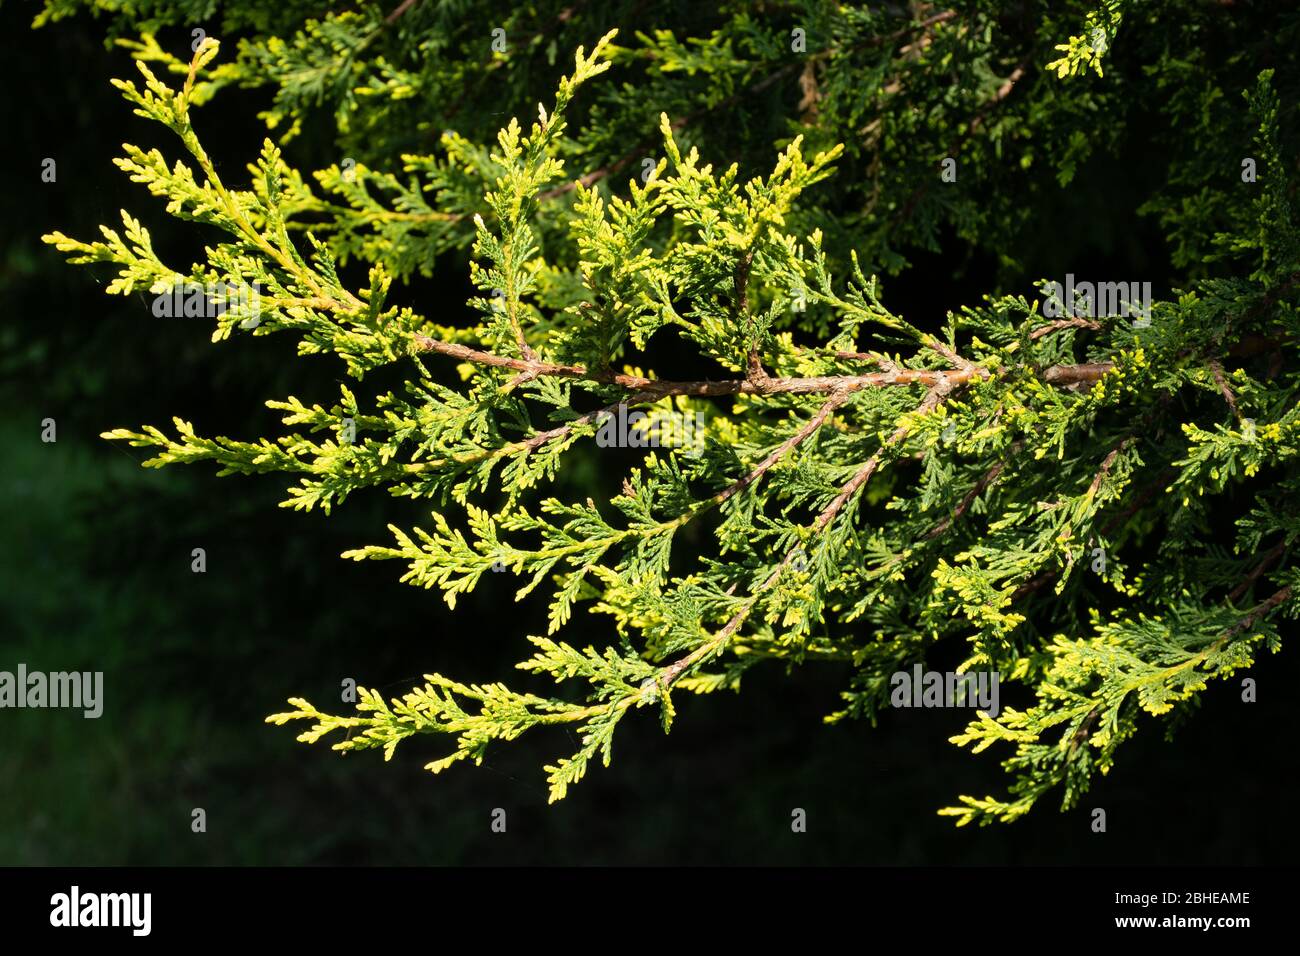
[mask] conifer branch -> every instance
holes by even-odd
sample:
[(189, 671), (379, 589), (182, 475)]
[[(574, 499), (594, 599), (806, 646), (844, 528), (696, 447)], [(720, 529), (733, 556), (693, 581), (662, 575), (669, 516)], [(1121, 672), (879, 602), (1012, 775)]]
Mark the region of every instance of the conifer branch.
[[(955, 370), (896, 368), (865, 375), (828, 375), (812, 377), (774, 377), (765, 372), (740, 379), (680, 381), (653, 379), (622, 373), (594, 372), (578, 365), (566, 365), (499, 355), (419, 334), (412, 337), (415, 351), (430, 351), (473, 363), (518, 371), (530, 379), (538, 377), (558, 377), (579, 379), (653, 393), (661, 397), (676, 396), (716, 397), (742, 395), (815, 394), (847, 390), (920, 384), (931, 388), (943, 384), (950, 388), (994, 375), (988, 369), (974, 365), (935, 339), (927, 340), (927, 346), (949, 358), (960, 367)], [(1098, 381), (1115, 367), (1112, 363), (1082, 363), (1076, 365), (1054, 365), (1043, 372), (1042, 379), (1049, 384), (1065, 387)], [(879, 357), (855, 352), (836, 352), (837, 357), (880, 361)]]
[[(874, 716), (888, 703), (888, 676), (941, 642), (970, 648), (962, 670), (992, 668), (1026, 685), (1036, 703), (977, 718), (954, 742), (977, 749), (1010, 743), (1011, 794), (944, 810), (962, 822), (1017, 819), (1054, 788), (1071, 807), (1145, 715), (1162, 716), (1282, 641), (1276, 619), (1296, 613), (1300, 422), (1295, 357), (1300, 242), (1271, 73), (1257, 77), (1239, 135), (1266, 176), (1229, 194), (1218, 151), (1170, 150), (1169, 184), (1143, 205), (1172, 237), (1171, 259), (1191, 265), (1141, 332), (1107, 315), (1052, 318), (1028, 295), (991, 295), (918, 328), (887, 307), (879, 278), (952, 233), (1012, 271), (1025, 246), (1019, 200), (1004, 181), (1067, 183), (1093, 146), (1071, 123), (1131, 89), (1101, 76), (1101, 55), (1119, 23), (1100, 12), (1043, 76), (1025, 81), (1060, 39), (1054, 19), (1029, 29), (981, 11), (913, 11), (900, 31), (887, 11), (833, 11), (838, 40), (804, 57), (754, 39), (762, 19), (724, 13), (710, 37), (639, 34), (577, 132), (567, 129), (570, 103), (614, 61), (613, 32), (582, 50), (530, 124), (496, 118), (497, 103), (533, 97), (543, 36), (594, 22), (578, 4), (537, 28), (535, 11), (502, 14), (511, 56), (432, 62), (409, 47), (458, 13), (407, 2), (326, 16), (291, 38), (253, 38), (233, 63), (213, 67), (214, 42), (183, 63), (148, 38), (132, 46), (143, 81), (118, 85), (131, 107), (179, 137), (181, 162), (128, 144), (118, 166), (206, 238), (201, 261), (176, 270), (130, 213), (95, 241), (45, 237), (73, 261), (116, 269), (107, 291), (122, 295), (218, 284), (259, 289), (260, 312), (239, 305), (214, 317), (213, 339), (291, 332), (302, 355), (336, 355), (353, 380), (331, 400), (273, 399), (284, 429), (274, 437), (205, 437), (184, 420), (104, 435), (151, 451), (150, 466), (207, 461), (222, 473), (287, 475), (286, 508), (328, 510), (364, 488), (428, 502), (428, 520), (344, 557), (399, 562), (403, 582), (438, 591), (448, 606), (486, 582), (544, 598), (546, 624), (518, 668), (572, 700), (433, 675), (396, 699), (366, 690), (350, 714), (327, 714), (297, 696), (272, 722), (306, 721), (298, 739), (386, 755), (414, 735), (441, 735), (447, 750), (427, 766), (436, 773), (540, 726), (572, 727), (577, 751), (546, 769), (553, 801), (609, 755), (619, 721), (650, 706), (667, 732), (675, 718), (674, 694), (732, 690), (757, 662), (847, 661), (843, 716)], [(191, 107), (232, 82), (273, 86), (275, 121), (295, 131), (323, 100), (337, 111), (340, 153), (360, 160), (320, 171), (313, 186), (267, 140), (243, 189), (220, 179), (191, 119)], [(410, 275), (435, 276), (466, 250), (474, 295), (443, 326), (401, 303)], [(962, 157), (961, 187), (922, 207), (916, 172), (975, 135), (995, 146)], [(576, 648), (557, 636), (581, 610), (612, 622), (603, 646)], [(713, 119), (789, 80), (792, 88), (761, 100), (771, 116), (718, 133)], [(603, 501), (574, 490), (574, 480), (631, 458)], [(661, 138), (593, 170), (597, 159), (620, 153), (655, 112)], [(668, 378), (656, 357), (669, 351), (691, 369), (721, 369), (716, 377)], [(860, 77), (875, 83), (876, 131), (861, 135)], [(409, 151), (456, 115), (437, 156)], [(611, 175), (656, 154), (639, 177), (614, 190)], [(1244, 612), (1233, 607), (1267, 579), (1274, 593)], [(1104, 548), (1089, 573), (1078, 559), (1082, 542)], [(1022, 128), (989, 122), (995, 111), (1013, 107)], [(989, 38), (1016, 29), (1013, 58)], [(1024, 601), (1052, 581), (1060, 599)], [(181, 84), (174, 90), (149, 68), (160, 63)], [(1207, 87), (1188, 102), (1220, 103)]]

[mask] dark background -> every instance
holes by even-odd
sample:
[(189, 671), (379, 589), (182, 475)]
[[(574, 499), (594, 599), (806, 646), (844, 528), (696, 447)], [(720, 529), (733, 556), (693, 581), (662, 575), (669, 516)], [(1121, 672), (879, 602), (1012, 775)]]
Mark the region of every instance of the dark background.
[[(547, 807), (542, 765), (575, 749), (565, 731), (536, 732), (491, 754), (481, 769), (463, 765), (435, 778), (421, 764), (446, 752), (442, 739), (411, 739), (386, 766), (377, 753), (342, 756), (294, 742), (295, 728), (262, 723), (294, 694), (328, 706), (346, 677), (399, 694), (432, 669), (470, 681), (517, 680), (524, 634), (545, 631), (541, 607), (512, 604), (513, 581), (491, 577), (452, 614), (437, 595), (398, 584), (400, 565), (340, 561), (342, 550), (387, 540), (386, 523), (419, 524), (428, 509), (378, 493), (357, 495), (331, 517), (280, 510), (285, 478), (215, 478), (212, 468), (143, 470), (141, 452), (97, 438), (103, 430), (187, 418), (203, 433), (247, 438), (280, 430), (261, 400), (295, 394), (309, 403), (333, 401), (341, 367), (328, 358), (298, 360), (290, 337), (240, 338), (213, 347), (203, 320), (155, 320), (144, 297), (104, 297), (108, 271), (69, 267), (38, 236), (54, 229), (85, 239), (125, 207), (140, 215), (177, 262), (198, 249), (193, 229), (173, 227), (158, 203), (110, 164), (122, 141), (173, 149), (165, 131), (132, 116), (107, 79), (135, 74), (125, 54), (106, 51), (96, 22), (84, 17), (31, 32), (31, 6), (0, 6), (6, 76), (0, 250), (0, 669), (104, 670), (106, 709), (98, 721), (67, 711), (0, 711), (0, 864), (952, 863), (1282, 863), (1294, 860), (1298, 832), (1288, 780), (1300, 723), (1291, 691), (1300, 675), (1291, 649), (1257, 666), (1261, 701), (1243, 705), (1235, 684), (1211, 685), (1201, 712), (1169, 744), (1158, 726), (1123, 747), (1113, 779), (1099, 779), (1081, 807), (1063, 815), (1050, 797), (1026, 820), (1009, 827), (958, 830), (934, 812), (962, 793), (1001, 793), (1006, 781), (992, 752), (974, 758), (945, 741), (965, 725), (964, 711), (889, 712), (879, 724), (822, 725), (848, 675), (838, 668), (812, 664), (791, 675), (774, 666), (747, 675), (743, 694), (678, 699), (678, 723), (666, 738), (651, 715), (637, 714), (620, 727), (611, 768), (596, 768), (561, 804)], [(1033, 242), (1034, 220), (1026, 223), (1028, 275), (1057, 275), (1120, 262), (1124, 273), (1169, 277), (1159, 235), (1131, 215), (1139, 167), (1122, 156), (1098, 157), (1062, 201), (1090, 209), (1069, 246)], [(885, 285), (888, 305), (906, 315), (935, 315), (988, 291), (989, 264), (951, 245)], [(236, 181), (264, 135), (254, 116), (266, 98), (230, 89), (202, 113), (206, 144)], [(463, 271), (412, 293), (451, 315), (464, 296)], [(576, 645), (603, 640), (602, 622), (578, 617), (566, 638)], [(1090, 808), (1107, 809), (1109, 833), (1090, 832)], [(808, 833), (791, 833), (791, 809), (807, 810)], [(207, 573), (190, 572), (193, 547), (207, 549)], [(40, 442), (41, 421), (57, 420), (58, 443)], [(208, 832), (191, 833), (192, 808), (206, 809)], [(57, 160), (57, 183), (41, 183), (41, 160)], [(491, 833), (491, 812), (508, 811), (508, 833)], [(1131, 143), (1121, 152), (1138, 157), (1150, 144)]]

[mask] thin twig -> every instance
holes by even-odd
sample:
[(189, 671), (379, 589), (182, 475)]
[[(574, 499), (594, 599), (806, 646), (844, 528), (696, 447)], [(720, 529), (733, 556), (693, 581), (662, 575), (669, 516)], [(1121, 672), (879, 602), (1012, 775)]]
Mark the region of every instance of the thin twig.
[(1293, 587), (1289, 585), (1282, 588), (1251, 610), (1248, 614), (1225, 632), (1215, 646), (1219, 647), (1238, 634), (1252, 627), (1262, 617), (1269, 613), (1292, 596)]
[(1043, 372), (1043, 380), (1049, 384), (1064, 386), (1093, 383), (1097, 381), (1114, 368), (1114, 364), (1110, 362), (1084, 363), (1072, 365), (1059, 365), (1051, 366)]
[(1009, 447), (1007, 457), (998, 461), (977, 481), (950, 516), (943, 518), (923, 536), (923, 540), (931, 540), (942, 534), (956, 521), (960, 519), (973, 503), (1000, 475), (1011, 459), (1023, 449), (1026, 440), (1020, 438)]
[(1266, 569), (1279, 557), (1283, 554), (1291, 542), (1291, 538), (1285, 538), (1262, 555), (1261, 559), (1243, 581), (1238, 584), (1228, 595), (1228, 601), (1233, 604), (1243, 596)]
[(1087, 497), (1090, 501), (1095, 497), (1103, 481), (1108, 474), (1118, 456), (1134, 442), (1135, 438), (1131, 436), (1124, 439), (1114, 448), (1104, 458), (1087, 491)]
[[(828, 394), (843, 389), (854, 392), (863, 388), (914, 385), (951, 388), (994, 375), (988, 369), (968, 362), (944, 346), (949, 357), (963, 366), (954, 370), (892, 368), (887, 371), (862, 375), (834, 375), (806, 377), (749, 377), (742, 379), (681, 381), (654, 379), (621, 373), (593, 372), (582, 366), (550, 363), (541, 360), (503, 356), (417, 334), (412, 340), (418, 351), (430, 351), (477, 364), (510, 369), (536, 377), (541, 376), (581, 379), (664, 396), (677, 395), (716, 397), (735, 395)], [(1113, 368), (1113, 363), (1089, 363), (1070, 366), (1052, 366), (1043, 373), (1043, 381), (1055, 385), (1072, 385), (1097, 381)]]
[(721, 504), (755, 482), (789, 452), (801, 444), (823, 424), (834, 410), (846, 400), (851, 393), (849, 389), (833, 392), (813, 417), (769, 455), (746, 476), (738, 480), (711, 499), (707, 504), (712, 505)]
[(403, 0), (403, 2), (385, 17), (385, 24), (390, 25), (404, 15), (418, 0)]
[(1101, 329), (1101, 324), (1093, 320), (1084, 318), (1071, 318), (1058, 320), (1039, 327), (1030, 332), (1029, 339), (1035, 340), (1061, 330), (1071, 328), (1078, 328), (1096, 331)]
[(1217, 359), (1211, 358), (1208, 362), (1209, 367), (1216, 382), (1225, 400), (1238, 423), (1242, 423), (1242, 417), (1240, 413), (1233, 393), (1226, 380), (1222, 364)]

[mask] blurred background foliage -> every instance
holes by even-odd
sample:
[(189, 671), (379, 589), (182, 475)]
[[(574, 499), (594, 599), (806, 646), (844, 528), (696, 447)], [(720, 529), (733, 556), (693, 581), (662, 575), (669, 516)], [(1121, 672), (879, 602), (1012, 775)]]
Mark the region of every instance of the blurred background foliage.
[[(294, 743), (293, 734), (262, 723), (292, 693), (324, 703), (346, 679), (402, 691), (428, 669), (484, 681), (510, 678), (523, 633), (540, 632), (541, 608), (511, 603), (512, 582), (488, 582), (451, 614), (437, 596), (400, 585), (393, 565), (339, 561), (340, 551), (384, 539), (385, 523), (417, 524), (424, 508), (377, 494), (356, 497), (330, 517), (281, 510), (282, 478), (217, 479), (209, 469), (144, 471), (140, 453), (98, 440), (100, 431), (185, 416), (202, 434), (265, 435), (277, 427), (262, 398), (333, 394), (340, 369), (326, 360), (298, 361), (290, 339), (238, 337), (214, 348), (205, 320), (153, 318), (146, 299), (104, 297), (101, 276), (67, 267), (38, 237), (53, 227), (81, 237), (148, 200), (109, 162), (124, 141), (153, 144), (156, 134), (125, 108), (107, 79), (134, 73), (126, 53), (105, 48), (105, 23), (82, 14), (32, 32), (33, 4), (0, 5), (9, 84), (2, 102), (6, 173), (0, 196), (0, 669), (103, 670), (106, 708), (98, 721), (65, 711), (0, 710), (0, 864), (190, 864), (787, 863), (792, 864), (1261, 863), (1294, 861), (1298, 833), (1276, 757), (1300, 731), (1300, 714), (1287, 692), (1300, 676), (1293, 651), (1271, 658), (1258, 703), (1242, 706), (1232, 685), (1209, 689), (1210, 712), (1181, 729), (1177, 748), (1150, 734), (1129, 743), (1118, 779), (1101, 781), (1082, 809), (1062, 815), (1051, 805), (1012, 827), (959, 831), (933, 813), (958, 793), (1001, 789), (996, 760), (974, 760), (944, 741), (966, 724), (964, 712), (914, 710), (888, 713), (877, 729), (861, 724), (822, 727), (846, 675), (811, 665), (797, 682), (775, 669), (753, 671), (741, 696), (685, 699), (670, 737), (649, 719), (622, 728), (612, 768), (598, 770), (562, 804), (548, 807), (540, 767), (565, 745), (541, 734), (490, 756), (484, 769), (429, 776), (418, 741), (383, 769), (374, 755), (338, 756)], [(1166, 240), (1152, 219), (1133, 217), (1156, 144), (1131, 133), (1110, 152), (1092, 155), (1070, 188), (1034, 207), (1009, 254), (1031, 276), (1117, 267), (1167, 290), (1173, 277)], [(936, 315), (987, 292), (998, 259), (948, 233), (937, 250), (910, 250), (910, 266), (884, 284), (889, 306), (904, 315)], [(205, 109), (206, 144), (224, 169), (241, 170), (260, 144), (267, 91), (228, 89)], [(457, 262), (414, 284), (413, 295), (454, 315), (466, 296), (465, 268)], [(182, 260), (200, 238), (159, 213), (148, 222), (158, 245)], [(333, 163), (309, 130), (288, 152), (305, 169)], [(571, 643), (601, 640), (599, 620), (574, 622)], [(1107, 808), (1109, 833), (1089, 832), (1090, 807)], [(160, 42), (185, 50), (189, 33), (160, 31)], [(792, 809), (808, 811), (808, 833), (791, 833)], [(508, 811), (507, 834), (490, 832), (492, 810)], [(191, 573), (191, 549), (206, 549), (207, 573)], [(43, 418), (56, 419), (58, 442), (40, 442)], [(190, 832), (194, 807), (207, 811), (207, 833)], [(532, 115), (534, 102), (501, 103), (507, 114)], [(41, 182), (41, 162), (56, 159), (57, 182)], [(561, 479), (580, 487), (593, 477), (580, 471)], [(630, 26), (653, 29), (653, 9)]]

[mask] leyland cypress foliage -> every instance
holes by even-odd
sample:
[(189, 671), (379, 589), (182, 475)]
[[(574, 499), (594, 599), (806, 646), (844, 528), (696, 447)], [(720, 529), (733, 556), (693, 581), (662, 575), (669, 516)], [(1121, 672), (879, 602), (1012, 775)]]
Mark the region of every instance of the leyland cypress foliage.
[[(331, 714), (298, 697), (270, 722), (308, 721), (300, 740), (391, 753), (407, 736), (434, 735), (435, 773), (542, 725), (574, 728), (580, 747), (546, 768), (553, 801), (609, 755), (619, 721), (653, 713), (669, 731), (681, 696), (736, 689), (749, 667), (847, 665), (852, 676), (830, 721), (876, 717), (891, 702), (891, 678), (947, 647), (964, 647), (963, 671), (996, 671), (1020, 704), (979, 713), (954, 744), (1003, 752), (1011, 791), (940, 810), (960, 823), (1016, 820), (1050, 790), (1072, 807), (1135, 731), (1175, 725), (1209, 684), (1251, 668), (1300, 612), (1296, 282), (1300, 274), (1290, 129), (1280, 119), (1296, 85), (1296, 14), (1235, 13), (1196, 2), (980, 3), (863, 8), (821, 3), (597, 12), (543, 4), (516, 8), (493, 27), (456, 4), (412, 1), (326, 12), (306, 3), (232, 5), (222, 25), (251, 33), (228, 60), (208, 37), (185, 62), (146, 31), (198, 21), (191, 3), (104, 3), (136, 57), (141, 79), (115, 82), (135, 111), (175, 134), (166, 151), (126, 145), (117, 166), (209, 239), (203, 262), (173, 262), (130, 213), (94, 243), (47, 235), (73, 262), (113, 264), (111, 292), (226, 289), (214, 338), (290, 332), (303, 356), (333, 353), (357, 384), (338, 393), (269, 401), (286, 426), (278, 436), (205, 437), (185, 421), (105, 435), (154, 452), (147, 465), (214, 461), (222, 474), (278, 472), (294, 479), (284, 506), (326, 512), (367, 487), (429, 502), (429, 521), (344, 556), (398, 562), (405, 582), (440, 591), (448, 605), (495, 573), (518, 576), (518, 595), (549, 594), (549, 620), (509, 684), (435, 674), (396, 699), (362, 690), (355, 713)], [(880, 280), (948, 233), (976, 248), (1004, 252), (1028, 206), (1069, 184), (1094, 151), (1112, 147), (1141, 115), (1162, 170), (1139, 212), (1160, 222), (1184, 284), (1152, 304), (1132, 285), (1035, 277), (936, 320), (893, 312)], [(267, 139), (245, 178), (213, 167), (198, 106), (231, 84), (273, 88)], [(613, 498), (555, 493), (557, 473), (613, 444), (642, 451)], [(450, 267), (464, 249), (475, 289), (467, 314), (420, 312), (403, 281)], [(309, 116), (332, 110), (341, 158), (308, 178), (284, 160)], [(537, 86), (576, 47), (571, 67), (528, 120), (503, 117), (493, 107)], [(562, 635), (575, 611), (602, 616), (608, 644), (575, 648)], [(649, 365), (648, 349), (667, 340), (703, 374)], [(405, 388), (369, 388), (368, 373), (396, 364)], [(661, 28), (597, 32), (596, 26), (659, 16)], [(1135, 67), (1116, 73), (1109, 58), (1125, 42)], [(42, 19), (55, 20), (80, 4), (51, 0)]]

